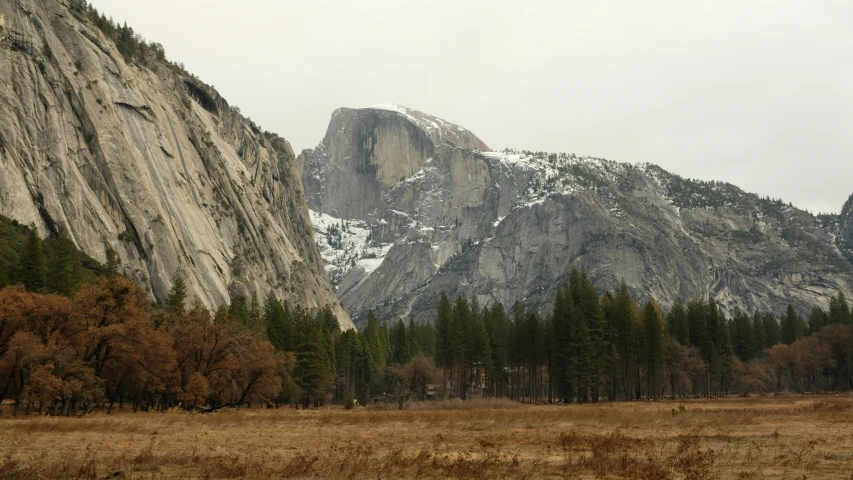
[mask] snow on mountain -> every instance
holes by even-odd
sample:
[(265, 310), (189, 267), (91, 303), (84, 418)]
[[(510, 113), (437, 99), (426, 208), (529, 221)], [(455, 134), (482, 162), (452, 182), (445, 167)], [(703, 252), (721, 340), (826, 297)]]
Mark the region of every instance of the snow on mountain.
[(355, 268), (359, 266), (367, 277), (381, 264), (392, 245), (372, 243), (370, 227), (364, 222), (356, 220), (345, 220), (321, 213), (309, 210), (310, 217), (313, 225), (316, 243), (324, 262), (326, 270), (333, 287), (337, 286), (346, 274)]
[(853, 270), (842, 254), (853, 244), (853, 198), (845, 218), (820, 220), (783, 202), (751, 194), (725, 182), (686, 179), (651, 164), (631, 164), (572, 154), (508, 150), (494, 152), (469, 131), (418, 111), (395, 105), (378, 105), (367, 109), (336, 109), (322, 143), (300, 155), (303, 182), (319, 247), (340, 301), (360, 323), (370, 309), (382, 317), (432, 319), (440, 294), (473, 296), (483, 305), (499, 301), (509, 306), (517, 300), (545, 314), (552, 305), (554, 290), (565, 282), (573, 266), (583, 266), (600, 291), (612, 290), (623, 281), (636, 296), (653, 295), (663, 307), (678, 299), (714, 297), (724, 310), (770, 310), (789, 303), (803, 312), (853, 284)]

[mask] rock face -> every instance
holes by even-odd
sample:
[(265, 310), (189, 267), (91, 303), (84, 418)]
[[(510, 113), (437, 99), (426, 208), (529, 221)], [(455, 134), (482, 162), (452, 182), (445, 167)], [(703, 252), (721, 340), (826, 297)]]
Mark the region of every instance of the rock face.
[[(343, 109), (336, 111), (321, 145), (300, 155), (303, 183), (314, 219), (317, 238), (342, 303), (359, 322), (369, 308), (386, 318), (411, 316), (431, 320), (440, 293), (476, 295), (481, 305), (499, 301), (507, 305), (517, 301), (546, 313), (550, 309), (556, 289), (566, 283), (573, 264), (584, 267), (600, 291), (615, 289), (622, 278), (637, 298), (653, 295), (666, 307), (676, 299), (713, 296), (725, 310), (783, 310), (789, 302), (805, 313), (813, 304), (824, 306), (838, 289), (848, 292), (853, 284), (853, 268), (838, 247), (853, 228), (853, 201), (846, 219), (822, 219), (777, 201), (757, 197), (726, 183), (686, 180), (653, 165), (632, 165), (573, 155), (509, 151), (494, 153), (465, 129), (403, 107), (381, 106), (361, 110)], [(356, 231), (364, 241), (352, 242)]]
[(850, 261), (853, 262), (853, 195), (851, 195), (844, 205), (838, 218), (838, 222), (839, 228), (838, 232), (839, 244), (840, 249), (845, 253)]
[(43, 235), (61, 228), (87, 253), (103, 262), (108, 247), (118, 251), (124, 273), (148, 288), (155, 300), (165, 298), (176, 271), (183, 271), (191, 294), (211, 308), (228, 303), (232, 295), (264, 297), (269, 291), (312, 310), (331, 304), (345, 328), (353, 324), (332, 293), (313, 235), (293, 150), (284, 139), (260, 129), (224, 101), (214, 89), (176, 67), (157, 61), (141, 66), (125, 60), (113, 44), (84, 15), (59, 0), (0, 0), (0, 122), (0, 213), (37, 227)]

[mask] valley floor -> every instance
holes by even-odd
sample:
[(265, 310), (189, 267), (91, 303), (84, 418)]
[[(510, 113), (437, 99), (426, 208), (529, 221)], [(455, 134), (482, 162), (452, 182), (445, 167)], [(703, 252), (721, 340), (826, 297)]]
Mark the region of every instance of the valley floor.
[(444, 404), (447, 409), (418, 410), (330, 409), (311, 410), (277, 409), (244, 409), (192, 415), (186, 412), (93, 414), (81, 418), (11, 417), (5, 404), (0, 417), (0, 478), (157, 478), (509, 478), (766, 479), (853, 479), (853, 395), (826, 396), (791, 396), (556, 406), (533, 406), (498, 402), (479, 405)]

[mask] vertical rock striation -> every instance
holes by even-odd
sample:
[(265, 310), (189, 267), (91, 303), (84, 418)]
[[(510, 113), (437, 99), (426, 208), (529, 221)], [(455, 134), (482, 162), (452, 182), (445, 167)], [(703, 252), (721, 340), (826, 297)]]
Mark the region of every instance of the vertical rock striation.
[(155, 299), (164, 299), (176, 272), (183, 271), (191, 294), (211, 308), (228, 303), (233, 295), (264, 297), (271, 290), (284, 299), (315, 310), (331, 304), (344, 328), (353, 325), (331, 290), (316, 247), (293, 150), (285, 140), (258, 127), (232, 107), (210, 86), (166, 62), (130, 62), (84, 15), (60, 0), (0, 0), (0, 133), (0, 213), (36, 226), (43, 235), (62, 228), (84, 252), (103, 262), (109, 247), (119, 252), (123, 272), (147, 288)]

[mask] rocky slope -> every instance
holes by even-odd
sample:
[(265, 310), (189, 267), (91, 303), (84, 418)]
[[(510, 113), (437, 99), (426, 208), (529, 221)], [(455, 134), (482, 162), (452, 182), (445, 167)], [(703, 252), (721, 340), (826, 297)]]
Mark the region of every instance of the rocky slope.
[(549, 310), (556, 288), (566, 283), (572, 265), (584, 266), (600, 291), (614, 289), (622, 278), (640, 299), (651, 293), (666, 307), (675, 299), (712, 295), (726, 309), (783, 310), (789, 301), (804, 313), (814, 304), (824, 305), (839, 288), (848, 292), (853, 284), (853, 267), (839, 249), (853, 228), (853, 214), (824, 220), (776, 200), (760, 198), (726, 183), (686, 180), (653, 165), (632, 165), (588, 157), (516, 151), (494, 152), (467, 130), (408, 108), (384, 105), (360, 110), (340, 109), (333, 114), (327, 134), (319, 146), (300, 155), (303, 183), (313, 216), (318, 240), (342, 303), (358, 319), (370, 308), (387, 317), (410, 316), (431, 320), (440, 291), (479, 297), (480, 304), (520, 302), (544, 312)]
[(232, 295), (264, 297), (271, 290), (284, 299), (315, 309), (331, 304), (345, 328), (353, 325), (333, 294), (315, 244), (293, 151), (286, 141), (261, 129), (230, 106), (214, 89), (165, 61), (129, 62), (83, 12), (62, 0), (0, 0), (0, 213), (36, 226), (42, 234), (63, 228), (81, 249), (102, 262), (109, 247), (118, 251), (124, 272), (148, 288), (155, 300), (164, 298), (177, 271), (185, 275), (191, 294), (212, 308), (229, 302)]
[(853, 263), (853, 195), (851, 195), (844, 205), (838, 218), (838, 235), (840, 247), (849, 260)]

